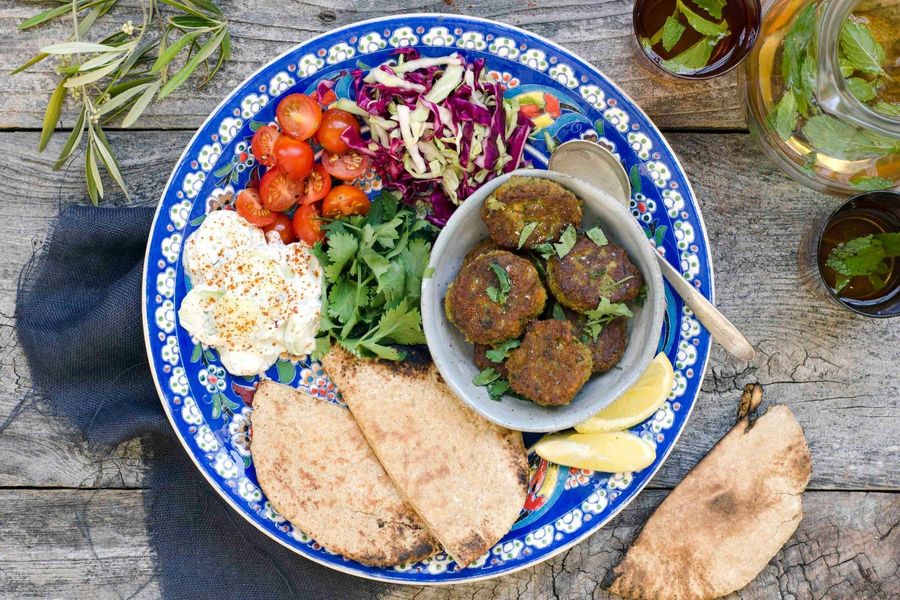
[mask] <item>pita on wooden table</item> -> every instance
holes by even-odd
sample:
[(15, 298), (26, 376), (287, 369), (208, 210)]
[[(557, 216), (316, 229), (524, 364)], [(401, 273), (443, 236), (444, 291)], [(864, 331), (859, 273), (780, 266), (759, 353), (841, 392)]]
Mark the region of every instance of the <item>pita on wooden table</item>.
[(647, 600), (663, 599), (694, 600), (717, 598), (743, 588), (757, 576), (793, 534), (803, 517), (801, 498), (811, 475), (810, 454), (801, 428), (790, 409), (783, 405), (774, 406), (753, 422), (748, 414), (762, 401), (762, 388), (757, 384), (745, 387), (737, 423), (691, 471), (654, 512), (620, 562), (611, 572), (605, 583), (609, 591), (623, 597)]

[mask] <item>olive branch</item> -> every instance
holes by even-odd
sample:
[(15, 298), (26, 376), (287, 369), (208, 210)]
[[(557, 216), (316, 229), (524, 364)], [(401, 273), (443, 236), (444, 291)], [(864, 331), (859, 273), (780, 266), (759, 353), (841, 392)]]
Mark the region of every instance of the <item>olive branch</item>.
[[(60, 169), (81, 145), (86, 133), (85, 177), (89, 196), (96, 206), (105, 193), (100, 173), (101, 165), (128, 198), (128, 191), (117, 160), (102, 127), (121, 117), (121, 126), (127, 128), (134, 124), (154, 100), (161, 100), (178, 88), (203, 64), (207, 74), (197, 87), (207, 84), (232, 53), (227, 20), (219, 7), (210, 0), (141, 0), (142, 22), (137, 26), (129, 19), (120, 29), (96, 42), (84, 40), (92, 26), (118, 4), (119, 0), (57, 0), (60, 5), (37, 14), (19, 24), (19, 30), (27, 30), (55, 19), (72, 19), (72, 32), (67, 40), (43, 47), (38, 54), (11, 72), (19, 73), (50, 57), (56, 58), (56, 69), (60, 79), (50, 98), (44, 115), (38, 150), (44, 150), (60, 118), (65, 100), (69, 98), (79, 105), (75, 124), (53, 168)], [(159, 4), (165, 4), (177, 13), (165, 16), (159, 11)]]

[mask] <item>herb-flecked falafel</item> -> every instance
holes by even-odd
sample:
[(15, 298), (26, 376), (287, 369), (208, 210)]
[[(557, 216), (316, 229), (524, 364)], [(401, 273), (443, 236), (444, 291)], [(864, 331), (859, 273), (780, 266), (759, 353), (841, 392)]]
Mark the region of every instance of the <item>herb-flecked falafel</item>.
[[(492, 345), (521, 336), (527, 324), (543, 311), (547, 296), (537, 271), (530, 261), (503, 250), (496, 250), (479, 255), (463, 266), (449, 287), (445, 299), (445, 310), (449, 321), (458, 327), (470, 342), (488, 345)], [(498, 271), (503, 274), (506, 281), (501, 281)]]
[(562, 320), (550, 319), (531, 323), (520, 346), (512, 351), (506, 363), (510, 388), (517, 393), (541, 405), (550, 406), (568, 405), (592, 374), (592, 361), (590, 348), (575, 337), (571, 323)]
[[(569, 225), (579, 228), (582, 218), (582, 202), (570, 191), (553, 181), (531, 177), (513, 177), (494, 191), (485, 201), (481, 208), (482, 218), (493, 240), (502, 247), (512, 249), (522, 248), (531, 249), (540, 244), (556, 240)], [(521, 241), (522, 233), (530, 229), (527, 237)]]

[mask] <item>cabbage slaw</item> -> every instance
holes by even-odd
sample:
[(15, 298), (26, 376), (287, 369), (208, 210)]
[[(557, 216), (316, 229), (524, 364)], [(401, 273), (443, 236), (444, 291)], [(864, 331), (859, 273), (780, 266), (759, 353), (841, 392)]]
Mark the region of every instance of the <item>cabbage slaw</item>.
[[(503, 85), (486, 79), (483, 57), (469, 62), (456, 53), (440, 57), (421, 57), (416, 49), (396, 50), (396, 57), (368, 71), (356, 70), (351, 73), (356, 100), (339, 99), (332, 106), (352, 113), (363, 119), (369, 127), (371, 139), (365, 140), (348, 129), (342, 137), (351, 148), (368, 156), (380, 175), (385, 186), (397, 190), (408, 204), (428, 204), (426, 218), (442, 226), (457, 206), (486, 181), (520, 166), (531, 127), (531, 119), (520, 113), (517, 101), (503, 98)], [(335, 82), (322, 81), (317, 90), (321, 98)]]

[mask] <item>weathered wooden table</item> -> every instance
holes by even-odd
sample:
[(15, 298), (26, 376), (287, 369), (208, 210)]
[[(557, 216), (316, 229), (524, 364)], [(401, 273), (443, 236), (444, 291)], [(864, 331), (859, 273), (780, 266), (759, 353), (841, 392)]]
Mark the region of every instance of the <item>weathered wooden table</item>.
[[(703, 207), (714, 259), (719, 306), (747, 335), (759, 352), (754, 364), (741, 364), (715, 348), (699, 401), (684, 435), (663, 469), (644, 493), (610, 524), (578, 546), (541, 565), (504, 578), (453, 588), (393, 588), (390, 598), (607, 598), (598, 584), (654, 507), (732, 424), (740, 388), (749, 381), (763, 383), (768, 401), (789, 404), (804, 428), (813, 457), (813, 476), (804, 499), (805, 517), (794, 537), (754, 582), (739, 594), (743, 598), (900, 598), (900, 321), (858, 318), (810, 294), (798, 272), (797, 247), (812, 220), (834, 207), (839, 199), (812, 192), (782, 175), (758, 150), (746, 129), (734, 75), (709, 82), (668, 86), (652, 81), (631, 57), (631, 1), (564, 0), (542, 2), (445, 0), (296, 2), (237, 0), (222, 2), (234, 34), (234, 57), (208, 87), (198, 92), (188, 86), (146, 114), (135, 129), (109, 133), (134, 198), (153, 205), (177, 157), (195, 129), (230, 88), (274, 55), (328, 28), (399, 11), (462, 12), (510, 23), (546, 36), (588, 59), (623, 87), (663, 129), (688, 172)], [(7, 598), (151, 598), (159, 596), (142, 516), (144, 468), (138, 440), (108, 452), (91, 451), (70, 428), (49, 416), (30, 396), (30, 379), (14, 328), (14, 299), (19, 271), (40, 245), (60, 204), (85, 198), (80, 159), (69, 170), (50, 170), (66, 134), (58, 132), (43, 155), (36, 152), (44, 104), (54, 84), (49, 65), (20, 76), (0, 78), (0, 151), (6, 156), (0, 210), (0, 448), (0, 596)], [(14, 28), (40, 5), (6, 0), (0, 3), (0, 71), (6, 73), (47, 43), (63, 38), (69, 25), (58, 23), (22, 35)], [(64, 114), (61, 131), (72, 126), (72, 114)]]

